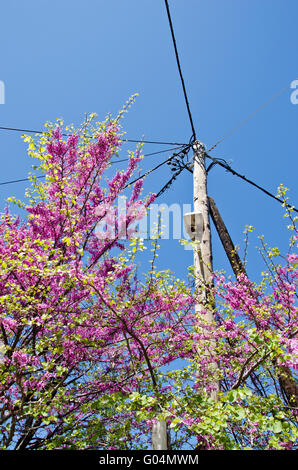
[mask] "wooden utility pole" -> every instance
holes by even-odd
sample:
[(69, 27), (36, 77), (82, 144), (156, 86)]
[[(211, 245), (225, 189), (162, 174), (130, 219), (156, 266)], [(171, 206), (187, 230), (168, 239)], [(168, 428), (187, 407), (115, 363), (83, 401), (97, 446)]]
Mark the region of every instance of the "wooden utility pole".
[[(207, 176), (205, 164), (205, 149), (203, 144), (196, 140), (193, 146), (194, 153), (193, 170), (193, 186), (194, 214), (202, 214), (202, 239), (194, 251), (195, 283), (197, 299), (196, 310), (196, 315), (199, 321), (211, 323), (215, 322), (213, 312), (209, 302), (213, 303), (209, 295), (210, 289), (212, 286), (212, 256), (211, 233), (209, 215), (209, 204), (207, 192)], [(218, 382), (213, 382), (209, 384), (214, 389), (209, 395), (215, 400), (217, 399), (219, 387)], [(215, 345), (214, 341), (210, 340), (203, 345), (207, 357), (209, 354), (208, 350), (213, 349)], [(216, 369), (216, 365), (212, 364), (212, 368)], [(204, 332), (204, 325), (201, 330)], [(201, 313), (204, 309), (204, 314)]]
[(167, 450), (168, 448), (168, 444), (167, 440), (168, 438), (167, 429), (167, 425), (165, 421), (163, 420), (158, 419), (156, 423), (153, 425), (152, 432), (152, 450)]
[[(209, 202), (207, 192), (207, 175), (205, 165), (205, 148), (201, 142), (195, 141), (193, 145), (194, 155), (192, 169), (193, 167), (193, 198), (194, 212), (191, 218), (191, 231), (199, 235), (200, 241), (194, 235), (193, 240), (200, 242), (194, 251), (195, 283), (197, 299), (195, 310), (198, 320), (203, 322), (214, 323), (214, 316), (210, 305), (209, 289), (212, 285), (212, 270), (213, 272), (212, 258), (211, 233), (209, 215)], [(168, 448), (167, 443), (167, 429), (166, 422), (158, 419), (153, 426), (152, 433), (152, 450), (165, 450)], [(217, 399), (219, 386), (217, 381), (210, 384), (214, 390), (209, 394), (213, 399)], [(215, 344), (211, 339), (206, 346), (205, 353), (208, 358), (208, 349), (214, 348)], [(215, 370), (216, 364), (210, 364)], [(198, 223), (202, 227), (195, 227)], [(201, 313), (204, 309), (204, 314)]]
[(246, 274), (245, 269), (237, 252), (227, 229), (222, 218), (214, 201), (209, 195), (208, 197), (210, 213), (212, 220), (217, 231), (232, 268), (234, 272), (236, 279), (240, 273)]
[[(207, 192), (207, 177), (205, 165), (204, 145), (196, 140), (193, 146), (194, 151), (193, 174), (193, 195), (194, 213), (201, 213), (203, 228), (202, 238), (199, 249), (194, 251), (194, 264), (196, 272), (196, 282), (200, 285), (202, 279), (207, 285), (211, 285), (212, 281), (212, 258), (211, 235), (209, 215), (209, 206)], [(211, 313), (208, 316), (208, 320), (213, 321), (213, 317)]]

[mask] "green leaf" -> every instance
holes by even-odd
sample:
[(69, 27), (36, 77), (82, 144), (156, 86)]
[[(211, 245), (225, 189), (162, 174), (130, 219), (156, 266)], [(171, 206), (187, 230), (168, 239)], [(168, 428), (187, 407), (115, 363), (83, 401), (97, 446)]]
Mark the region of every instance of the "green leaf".
[(283, 430), (282, 422), (280, 421), (274, 421), (274, 422), (271, 427), (271, 430), (275, 433), (277, 434), (282, 432)]

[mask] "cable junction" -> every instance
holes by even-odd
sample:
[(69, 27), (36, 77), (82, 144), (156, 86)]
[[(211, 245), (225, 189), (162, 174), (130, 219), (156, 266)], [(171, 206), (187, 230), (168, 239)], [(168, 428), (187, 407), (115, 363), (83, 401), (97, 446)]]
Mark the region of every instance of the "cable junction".
[(187, 146), (178, 153), (174, 153), (167, 159), (162, 162), (158, 165), (146, 172), (142, 175), (127, 184), (124, 189), (133, 184), (139, 180), (145, 178), (150, 174), (158, 169), (162, 166), (166, 164), (171, 165), (173, 165), (174, 171), (176, 170), (176, 165), (178, 165), (178, 161), (182, 159), (183, 160), (187, 154), (191, 146)]

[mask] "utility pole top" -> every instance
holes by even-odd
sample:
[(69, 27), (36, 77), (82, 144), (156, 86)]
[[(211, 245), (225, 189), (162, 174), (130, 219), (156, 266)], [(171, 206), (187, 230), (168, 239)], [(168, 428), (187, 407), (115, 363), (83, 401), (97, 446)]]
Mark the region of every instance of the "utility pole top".
[(201, 154), (206, 152), (206, 148), (204, 144), (201, 142), (197, 140), (195, 140), (192, 146), (195, 153), (199, 153)]

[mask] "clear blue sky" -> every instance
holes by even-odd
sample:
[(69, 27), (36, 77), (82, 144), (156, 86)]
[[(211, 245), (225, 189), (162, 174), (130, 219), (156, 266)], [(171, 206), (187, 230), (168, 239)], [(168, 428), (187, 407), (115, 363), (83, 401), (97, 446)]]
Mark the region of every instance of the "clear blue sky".
[[(0, 126), (40, 129), (45, 121), (63, 117), (67, 123), (79, 124), (84, 118), (84, 113), (95, 112), (103, 119), (109, 112), (116, 113), (132, 93), (141, 94), (123, 123), (129, 139), (138, 139), (144, 134), (146, 139), (188, 142), (191, 132), (177, 69), (163, 0), (84, 0), (11, 0), (1, 4), (0, 57), (0, 80), (4, 81), (6, 89), (6, 103), (0, 106)], [(291, 203), (298, 205), (297, 170), (298, 126), (298, 106), (290, 102), (290, 83), (298, 78), (297, 61), (298, 0), (169, 0), (182, 67), (198, 138), (209, 147), (284, 87), (289, 86), (287, 90), (214, 150), (213, 156), (227, 159), (233, 168), (275, 194), (280, 182), (290, 188)], [(255, 225), (257, 235), (263, 234), (270, 245), (278, 245), (284, 250), (287, 245), (286, 221), (282, 219), (283, 209), (278, 203), (217, 166), (210, 173), (208, 182), (210, 195), (215, 199), (235, 243), (242, 245), (245, 224)], [(0, 182), (25, 177), (33, 162), (26, 155), (25, 146), (18, 133), (0, 131), (1, 176)], [(171, 267), (180, 277), (185, 275), (187, 266), (192, 263), (192, 253), (181, 248), (176, 241), (163, 241), (159, 267)], [(168, 203), (192, 203), (192, 176), (186, 171), (158, 201)], [(166, 166), (146, 179), (146, 191), (158, 191), (172, 175)], [(1, 208), (10, 194), (23, 198), (26, 182), (0, 187)], [(213, 229), (214, 267), (229, 269), (223, 250)], [(256, 239), (252, 239), (248, 269), (249, 274), (255, 277), (263, 265), (255, 251)], [(165, 159), (164, 154), (144, 159), (142, 167), (145, 171)], [(163, 146), (145, 145), (145, 153), (161, 150)]]

